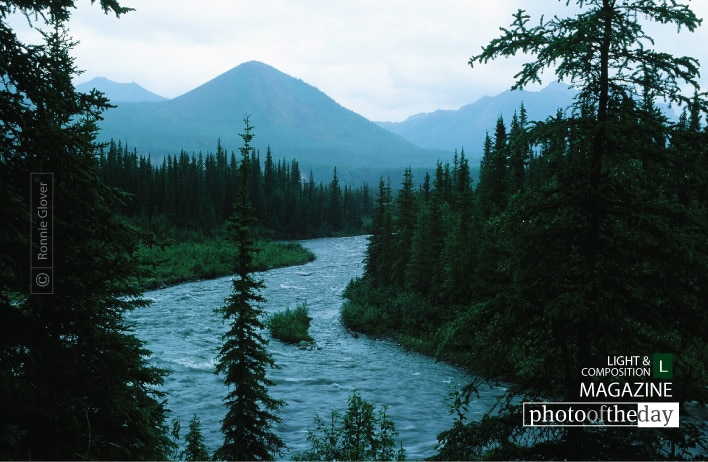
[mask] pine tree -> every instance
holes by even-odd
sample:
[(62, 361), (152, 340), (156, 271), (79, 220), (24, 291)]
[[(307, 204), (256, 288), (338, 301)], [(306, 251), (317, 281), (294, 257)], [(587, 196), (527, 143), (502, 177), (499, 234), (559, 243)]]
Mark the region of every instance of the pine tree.
[(432, 213), (427, 205), (422, 205), (418, 212), (416, 225), (412, 237), (410, 247), (410, 257), (407, 261), (405, 275), (405, 288), (410, 291), (418, 292), (426, 296), (429, 294), (433, 271), (437, 267), (438, 263), (439, 254), (437, 254), (433, 245), (436, 236), (433, 236), (433, 228), (435, 224), (431, 218)]
[(448, 303), (465, 303), (470, 297), (475, 273), (474, 269), (478, 259), (477, 254), (479, 242), (477, 231), (473, 192), (471, 186), (471, 182), (469, 165), (463, 149), (458, 159), (454, 172), (455, 181), (454, 186), (452, 207), (453, 211), (448, 219), (447, 225), (449, 228), (442, 251), (443, 269), (443, 278), (441, 286), (441, 291)]
[(479, 203), (483, 217), (487, 218), (491, 215), (499, 212), (508, 199), (508, 174), (507, 141), (506, 128), (503, 120), (500, 116), (496, 122), (494, 141), (487, 134), (484, 145), (484, 154), (480, 166), (480, 181), (478, 189)]
[(378, 193), (373, 213), (371, 234), (365, 257), (365, 274), (370, 277), (374, 285), (385, 285), (391, 282), (391, 276), (395, 252), (393, 231), (392, 204), (390, 180), (385, 181), (382, 176), (379, 182)]
[(508, 146), (509, 156), (508, 160), (509, 176), (509, 193), (513, 194), (522, 189), (525, 175), (525, 167), (529, 159), (530, 155), (528, 143), (524, 135), (527, 122), (527, 114), (524, 106), (522, 102), (519, 111), (519, 115), (515, 112), (512, 118), (510, 129)]
[(276, 413), (285, 403), (268, 395), (268, 387), (274, 384), (266, 375), (266, 368), (276, 366), (266, 348), (269, 342), (260, 334), (264, 326), (260, 318), (263, 312), (259, 305), (266, 301), (260, 293), (264, 286), (263, 281), (255, 278), (254, 255), (256, 251), (256, 243), (252, 231), (255, 221), (249, 197), (252, 127), (249, 122), (249, 117), (244, 117), (244, 132), (240, 135), (244, 143), (240, 149), (242, 156), (239, 172), (240, 185), (233, 214), (228, 224), (229, 235), (237, 249), (234, 264), (233, 290), (225, 305), (217, 310), (229, 324), (229, 329), (223, 336), (224, 342), (219, 353), (216, 371), (224, 376), (224, 383), (230, 388), (226, 398), (227, 413), (222, 422), (221, 430), (224, 435), (224, 444), (214, 453), (215, 459), (232, 460), (269, 460), (282, 453), (283, 441), (272, 431), (272, 425), (281, 421)]
[(333, 176), (329, 186), (329, 194), (327, 200), (327, 220), (333, 231), (342, 231), (343, 214), (342, 193), (337, 174), (336, 166), (333, 171)]
[(199, 418), (195, 413), (190, 421), (188, 433), (185, 436), (186, 447), (180, 454), (188, 461), (203, 461), (209, 459), (208, 449), (204, 441), (204, 437), (202, 433), (201, 423)]
[(404, 287), (406, 267), (410, 258), (411, 252), (411, 244), (416, 224), (417, 205), (417, 200), (415, 194), (412, 170), (409, 166), (404, 171), (402, 183), (395, 200), (394, 227), (397, 231), (395, 238), (395, 247), (394, 254), (395, 256), (391, 270), (391, 277), (395, 285), (399, 287)]
[[(163, 459), (172, 447), (165, 426), (164, 395), (153, 388), (161, 384), (165, 372), (147, 365), (148, 352), (133, 334), (123, 318), (124, 312), (147, 305), (134, 286), (126, 282), (140, 273), (132, 254), (137, 246), (138, 234), (107, 206), (120, 200), (120, 192), (101, 183), (95, 140), (98, 116), (108, 107), (107, 99), (97, 92), (78, 94), (71, 81), (77, 74), (70, 52), (72, 43), (64, 28), (75, 2), (6, 2), (0, 9), (1, 60), (0, 107), (0, 191), (4, 199), (0, 207), (4, 227), (0, 237), (0, 459)], [(28, 256), (30, 250), (28, 209), (30, 172), (53, 173), (53, 294), (29, 293), (30, 270)], [(17, 8), (42, 34), (42, 44), (22, 44), (5, 19)], [(120, 15), (129, 11), (114, 1), (100, 1), (103, 10)]]

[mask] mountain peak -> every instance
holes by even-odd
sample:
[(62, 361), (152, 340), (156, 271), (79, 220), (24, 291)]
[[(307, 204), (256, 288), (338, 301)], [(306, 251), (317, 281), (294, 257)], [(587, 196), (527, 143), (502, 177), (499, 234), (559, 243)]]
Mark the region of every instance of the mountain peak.
[(127, 139), (128, 143), (142, 152), (156, 155), (175, 154), (183, 150), (187, 152), (208, 152), (214, 149), (218, 139), (228, 151), (242, 144), (238, 134), (243, 126), (243, 117), (247, 114), (256, 134), (252, 146), (263, 152), (270, 147), (274, 156), (298, 160), (304, 169), (319, 167), (329, 176), (332, 166), (349, 167), (351, 171), (377, 168), (434, 167), (436, 159), (444, 157), (446, 153), (421, 149), (339, 104), (320, 90), (267, 64), (257, 61), (249, 61), (235, 67), (183, 95), (161, 103), (124, 105), (106, 112), (102, 124), (101, 140)]
[(223, 73), (212, 80), (216, 80), (220, 78), (243, 74), (269, 73), (286, 75), (277, 69), (265, 63), (256, 60), (252, 60), (240, 64)]
[(153, 102), (166, 100), (167, 99), (146, 89), (134, 82), (128, 83), (121, 83), (115, 82), (103, 76), (99, 76), (94, 78), (87, 82), (76, 85), (76, 91), (87, 93), (94, 89), (103, 92), (109, 99), (112, 103), (127, 102)]
[(560, 92), (572, 95), (576, 95), (577, 91), (567, 84), (557, 81), (553, 81), (539, 91), (541, 93)]
[(234, 69), (241, 68), (247, 69), (251, 68), (256, 69), (266, 69), (275, 71), (280, 72), (274, 67), (260, 61), (255, 60), (251, 60), (240, 64), (234, 67)]
[(296, 82), (304, 83), (263, 62), (253, 60), (242, 63), (221, 74), (178, 98), (194, 99), (217, 93), (226, 98), (236, 98), (240, 100), (244, 97), (249, 95), (262, 94), (270, 89), (276, 88)]

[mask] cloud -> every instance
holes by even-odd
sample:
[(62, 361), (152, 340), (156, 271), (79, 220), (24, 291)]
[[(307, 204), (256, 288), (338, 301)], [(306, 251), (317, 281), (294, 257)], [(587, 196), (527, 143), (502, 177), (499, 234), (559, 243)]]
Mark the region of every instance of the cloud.
[[(374, 120), (401, 120), (415, 113), (457, 108), (486, 95), (496, 94), (511, 87), (523, 58), (504, 59), (471, 69), (466, 61), (499, 33), (499, 26), (507, 26), (518, 8), (530, 9), (534, 23), (542, 13), (568, 13), (564, 2), (531, 2), (527, 0), (508, 0), (481, 2), (466, 0), (336, 0), (211, 0), (200, 2), (181, 0), (123, 0), (122, 4), (137, 9), (119, 18), (104, 15), (99, 7), (88, 0), (79, 0), (70, 25), (72, 35), (81, 42), (75, 50), (78, 67), (87, 71), (80, 82), (101, 75), (120, 82), (134, 81), (163, 96), (174, 97), (188, 91), (245, 61), (259, 60), (315, 86), (344, 106)], [(666, 26), (652, 29), (659, 45), (667, 44), (669, 52), (706, 57), (703, 45), (708, 37), (705, 31), (676, 40), (676, 30)], [(701, 16), (708, 14), (708, 1), (692, 1), (691, 6)]]
[[(467, 1), (445, 1), (437, 2), (402, 0), (381, 1), (361, 0), (328, 1), (308, 0), (294, 2), (286, 0), (185, 2), (181, 1), (152, 0), (135, 5), (136, 10), (118, 19), (103, 15), (99, 8), (82, 1), (72, 20), (71, 31), (82, 42), (76, 50), (78, 66), (87, 70), (84, 80), (100, 74), (117, 81), (136, 81), (151, 90), (169, 97), (177, 96), (245, 61), (260, 60), (316, 86), (344, 105), (370, 118), (400, 119), (425, 109), (434, 110), (438, 101), (447, 100), (444, 105), (454, 104), (451, 94), (474, 82), (464, 80), (470, 50), (482, 46), (476, 37), (484, 27), (493, 33), (502, 11), (492, 3), (485, 5), (481, 15), (479, 4)], [(459, 101), (458, 107), (468, 101)]]

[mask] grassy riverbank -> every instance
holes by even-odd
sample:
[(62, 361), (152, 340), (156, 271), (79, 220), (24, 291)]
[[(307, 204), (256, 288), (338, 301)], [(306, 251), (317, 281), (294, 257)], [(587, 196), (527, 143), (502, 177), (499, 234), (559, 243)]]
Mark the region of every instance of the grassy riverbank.
[[(175, 242), (163, 248), (142, 246), (137, 253), (137, 257), (144, 262), (144, 274), (139, 283), (142, 290), (151, 290), (190, 281), (220, 277), (232, 274), (232, 264), (236, 250), (231, 242), (219, 237), (211, 237), (193, 241)], [(255, 262), (258, 270), (263, 271), (274, 268), (304, 264), (315, 260), (314, 254), (297, 243), (283, 242), (259, 241)]]

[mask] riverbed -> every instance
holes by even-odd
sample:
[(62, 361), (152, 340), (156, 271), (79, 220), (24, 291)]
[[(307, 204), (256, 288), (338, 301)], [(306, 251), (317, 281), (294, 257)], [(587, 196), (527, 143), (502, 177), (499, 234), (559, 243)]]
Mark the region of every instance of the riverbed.
[[(268, 301), (262, 307), (267, 315), (306, 303), (312, 320), (310, 332), (316, 343), (313, 348), (303, 349), (274, 340), (266, 330), (263, 334), (270, 341), (268, 349), (279, 368), (268, 371), (275, 384), (269, 391), (273, 397), (287, 402), (280, 412), (283, 421), (274, 428), (287, 445), (285, 459), (308, 448), (308, 429), (315, 430), (314, 415), (327, 417), (331, 409), (344, 410), (352, 390), (358, 390), (363, 398), (376, 406), (387, 405), (387, 413), (396, 423), (399, 433), (398, 439), (405, 449), (409, 460), (417, 460), (434, 455), (437, 434), (453, 425), (449, 395), (453, 388), (466, 385), (471, 379), (463, 370), (403, 348), (392, 341), (351, 335), (339, 321), (343, 290), (351, 279), (362, 274), (367, 237), (353, 237), (310, 240), (300, 242), (316, 254), (317, 260), (305, 265), (271, 270), (258, 274), (267, 287), (262, 293)], [(210, 454), (221, 444), (220, 422), (226, 411), (222, 400), (228, 391), (220, 377), (215, 374), (215, 360), (226, 326), (214, 309), (220, 307), (231, 291), (231, 277), (182, 284), (146, 293), (151, 305), (128, 314), (127, 320), (135, 325), (135, 333), (152, 353), (150, 363), (170, 371), (163, 388), (168, 394), (169, 420), (178, 419), (181, 423), (183, 437), (193, 414), (198, 414)], [(470, 417), (479, 418), (492, 406), (501, 390), (485, 388), (470, 409)]]

